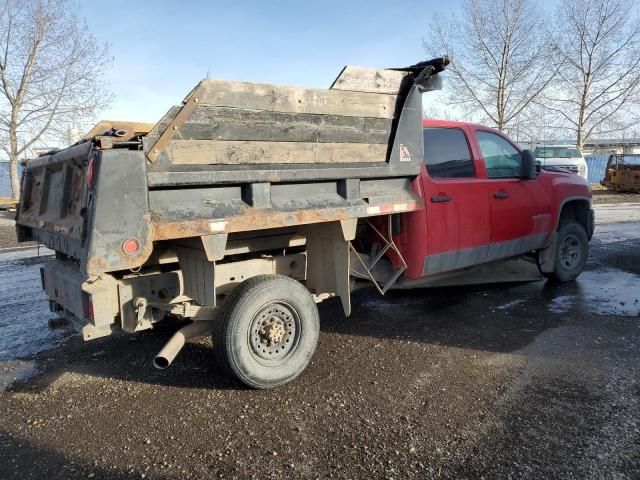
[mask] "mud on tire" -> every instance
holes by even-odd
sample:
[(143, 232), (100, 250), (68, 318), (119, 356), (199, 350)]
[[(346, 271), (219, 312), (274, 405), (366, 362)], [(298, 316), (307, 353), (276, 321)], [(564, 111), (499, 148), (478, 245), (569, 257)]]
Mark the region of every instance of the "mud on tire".
[(568, 221), (560, 226), (557, 232), (556, 239), (554, 266), (553, 272), (540, 272), (546, 277), (552, 280), (560, 282), (565, 282), (573, 280), (580, 275), (586, 264), (589, 253), (589, 241), (584, 228), (581, 224), (575, 221)]
[(291, 381), (305, 369), (315, 351), (319, 335), (319, 316), (315, 301), (303, 285), (288, 277), (276, 275), (261, 275), (249, 279), (240, 284), (224, 301), (221, 321), (213, 336), (214, 349), (219, 365), (246, 385), (255, 388), (271, 388)]

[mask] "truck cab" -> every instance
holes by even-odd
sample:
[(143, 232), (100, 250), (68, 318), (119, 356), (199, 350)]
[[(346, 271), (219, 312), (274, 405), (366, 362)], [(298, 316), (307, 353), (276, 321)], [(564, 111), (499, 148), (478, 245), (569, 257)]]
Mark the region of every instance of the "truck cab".
[[(523, 162), (526, 156), (532, 157), (531, 151), (524, 151), (512, 140), (500, 131), (471, 123), (434, 120), (423, 120), (424, 157), (419, 176), (412, 185), (424, 203), (425, 209), (403, 215), (402, 232), (395, 239), (407, 264), (404, 282), (415, 283), (419, 279), (456, 271), (476, 265), (527, 254), (536, 256), (543, 274), (567, 279), (574, 278), (583, 268), (587, 258), (580, 244), (591, 238), (593, 231), (593, 214), (590, 208), (591, 196), (590, 188), (581, 177), (564, 172), (543, 170), (523, 171)], [(569, 223), (574, 224), (562, 240), (557, 239), (559, 227)], [(557, 259), (557, 255), (564, 256), (564, 263)]]
[(534, 153), (542, 168), (549, 170), (565, 169), (586, 179), (588, 178), (588, 167), (581, 151), (576, 145), (538, 145), (535, 150)]

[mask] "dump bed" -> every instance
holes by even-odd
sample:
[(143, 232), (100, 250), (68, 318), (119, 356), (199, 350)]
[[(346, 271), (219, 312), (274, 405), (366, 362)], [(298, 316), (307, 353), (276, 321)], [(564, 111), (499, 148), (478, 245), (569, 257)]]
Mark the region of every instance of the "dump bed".
[(411, 211), (423, 207), (412, 189), (412, 181), (418, 174), (423, 155), (422, 134), (422, 92), (440, 87), (437, 73), (443, 69), (447, 60), (438, 59), (401, 70), (378, 70), (356, 67), (345, 67), (330, 89), (309, 89), (206, 79), (200, 82), (179, 105), (173, 107), (154, 127), (128, 123), (107, 123), (96, 127), (89, 138), (71, 147), (29, 161), (25, 169), (22, 198), (17, 219), (20, 239), (35, 238), (76, 262), (84, 273), (91, 274), (138, 268), (148, 260), (158, 242), (227, 233), (242, 232)]

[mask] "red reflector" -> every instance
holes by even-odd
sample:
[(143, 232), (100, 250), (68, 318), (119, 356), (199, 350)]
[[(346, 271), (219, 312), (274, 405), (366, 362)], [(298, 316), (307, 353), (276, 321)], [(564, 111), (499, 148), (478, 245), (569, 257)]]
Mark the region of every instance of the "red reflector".
[(140, 246), (139, 242), (135, 239), (127, 239), (123, 244), (122, 248), (125, 253), (129, 255), (132, 255), (138, 252)]

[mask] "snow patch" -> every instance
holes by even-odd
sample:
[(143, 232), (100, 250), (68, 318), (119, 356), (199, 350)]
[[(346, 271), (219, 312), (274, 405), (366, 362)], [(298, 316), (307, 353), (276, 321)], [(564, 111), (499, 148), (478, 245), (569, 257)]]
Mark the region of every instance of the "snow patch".
[(640, 277), (631, 273), (615, 269), (605, 270), (585, 271), (577, 280), (578, 284), (584, 288), (585, 292), (584, 296), (590, 311), (597, 314), (606, 315), (640, 316)]
[(578, 295), (563, 295), (553, 298), (548, 306), (549, 311), (558, 314), (563, 314), (576, 309), (600, 315), (640, 316), (640, 276), (616, 269), (586, 271), (581, 274), (575, 282), (578, 289)]
[(554, 298), (549, 306), (549, 310), (554, 313), (559, 314), (565, 313), (571, 310), (573, 304), (577, 297), (573, 295), (565, 295)]
[(640, 203), (623, 203), (619, 204), (598, 204), (592, 206), (595, 214), (596, 224), (600, 224), (618, 222), (623, 222), (640, 221)]
[(525, 300), (523, 299), (517, 299), (498, 306), (497, 309), (506, 310), (525, 302)]
[(640, 223), (634, 222), (619, 222), (620, 223), (597, 224), (595, 230), (593, 240), (604, 244), (640, 239)]

